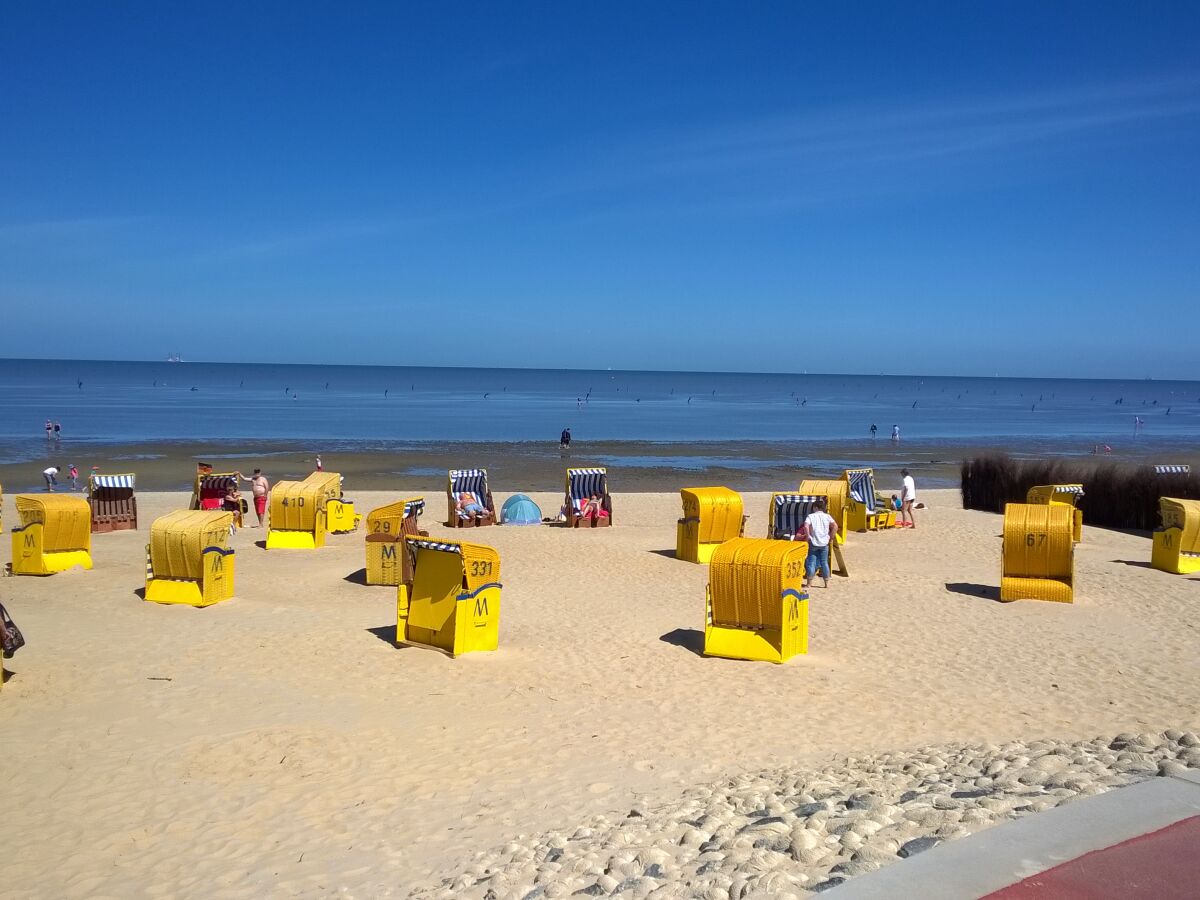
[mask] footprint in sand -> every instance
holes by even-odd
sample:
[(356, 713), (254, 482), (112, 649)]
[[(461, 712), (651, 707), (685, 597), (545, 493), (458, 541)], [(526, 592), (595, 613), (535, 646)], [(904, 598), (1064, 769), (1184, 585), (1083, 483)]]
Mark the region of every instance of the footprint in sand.
[(612, 789), (612, 785), (608, 783), (600, 782), (589, 784), (587, 789), (589, 793), (596, 795), (606, 793)]

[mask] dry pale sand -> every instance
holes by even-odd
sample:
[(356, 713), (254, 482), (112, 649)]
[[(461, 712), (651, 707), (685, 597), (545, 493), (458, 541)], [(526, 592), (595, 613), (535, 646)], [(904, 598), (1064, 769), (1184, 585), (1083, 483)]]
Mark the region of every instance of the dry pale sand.
[[(834, 755), (894, 750), (927, 743), (1060, 738), (1200, 725), (1200, 581), (1147, 569), (1148, 539), (1089, 528), (1077, 553), (1077, 603), (997, 603), (1000, 517), (959, 509), (955, 491), (926, 491), (918, 530), (851, 536), (845, 551), (853, 576), (812, 592), (810, 654), (782, 667), (701, 657), (705, 568), (672, 559), (677, 494), (617, 495), (615, 528), (589, 531), (503, 527), (468, 533), (500, 549), (504, 587), (500, 651), (452, 659), (426, 649), (393, 647), (395, 590), (362, 585), (363, 534), (336, 536), (319, 552), (260, 551), (260, 529), (237, 534), (237, 598), (205, 610), (144, 604), (135, 593), (144, 580), (144, 547), (151, 519), (186, 503), (186, 494), (141, 494), (142, 531), (94, 536), (94, 571), (0, 580), (0, 595), (27, 637), (0, 697), (0, 739), (5, 767), (5, 896), (72, 897), (398, 895), (519, 834), (571, 826), (587, 816), (678, 795), (685, 786), (763, 767), (825, 763)], [(748, 535), (763, 533), (767, 494), (750, 494)], [(425, 527), (441, 535), (442, 498), (433, 490)], [(363, 492), (356, 497), (363, 512), (394, 495)], [(533, 495), (545, 511), (557, 510), (559, 496)], [(5, 533), (0, 562), (11, 558)]]

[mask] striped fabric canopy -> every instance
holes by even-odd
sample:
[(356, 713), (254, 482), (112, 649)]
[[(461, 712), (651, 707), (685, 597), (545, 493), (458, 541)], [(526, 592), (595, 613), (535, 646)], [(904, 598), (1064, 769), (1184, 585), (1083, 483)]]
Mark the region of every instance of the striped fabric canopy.
[(419, 549), (425, 549), (443, 552), (447, 552), (462, 555), (461, 544), (453, 543), (440, 542), (429, 540), (409, 540), (409, 544)]
[(1155, 465), (1155, 470), (1156, 474), (1190, 474), (1190, 465)]
[(96, 474), (90, 476), (93, 487), (112, 488), (124, 488), (133, 489), (135, 486), (135, 474), (122, 474), (106, 475)]
[(475, 494), (480, 501), (485, 498), (488, 490), (487, 483), (487, 471), (483, 469), (449, 470), (449, 489), (452, 494), (467, 492)]
[(424, 499), (406, 500), (404, 516), (420, 516), (424, 511), (425, 507), (425, 503)]
[(207, 475), (200, 478), (200, 486), (202, 490), (226, 490), (230, 487), (236, 485), (238, 479), (233, 475)]
[(771, 533), (774, 538), (789, 537), (797, 533), (807, 517), (812, 511), (813, 505), (818, 498), (810, 495), (788, 494), (781, 494), (774, 497), (773, 519)]
[(1083, 495), (1084, 493), (1083, 485), (1055, 485), (1054, 489), (1056, 493), (1065, 493)]
[(585, 469), (568, 469), (568, 496), (574, 508), (578, 511), (593, 492), (602, 498), (607, 495), (606, 474), (606, 468), (587, 468)]
[(848, 470), (849, 494), (856, 502), (865, 504), (868, 513), (876, 512), (875, 486), (873, 478), (873, 471), (869, 469), (862, 470)]

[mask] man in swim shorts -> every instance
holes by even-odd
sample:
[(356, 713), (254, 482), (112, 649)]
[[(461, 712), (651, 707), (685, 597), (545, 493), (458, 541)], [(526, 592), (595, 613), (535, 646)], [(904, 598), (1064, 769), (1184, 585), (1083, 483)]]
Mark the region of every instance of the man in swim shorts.
[(238, 477), (251, 483), (254, 507), (258, 520), (258, 528), (263, 526), (270, 486), (268, 480), (259, 468), (255, 468), (252, 477), (246, 477), (239, 472)]

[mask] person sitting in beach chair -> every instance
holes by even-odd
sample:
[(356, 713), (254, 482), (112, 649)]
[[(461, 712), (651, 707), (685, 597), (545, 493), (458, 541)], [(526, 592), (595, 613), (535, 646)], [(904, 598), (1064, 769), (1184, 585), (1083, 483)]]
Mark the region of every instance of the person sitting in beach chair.
[(583, 502), (580, 508), (579, 518), (586, 522), (590, 520), (593, 527), (597, 524), (599, 524), (598, 520), (602, 518), (607, 518), (608, 513), (603, 507), (601, 498), (597, 493), (593, 492), (586, 501)]
[(456, 507), (456, 511), (459, 517), (464, 519), (471, 518), (475, 518), (488, 512), (477, 500), (474, 494), (469, 492), (460, 492), (457, 498)]
[(239, 490), (235, 481), (228, 486), (222, 502), (222, 509), (233, 514), (233, 524), (231, 533), (243, 525), (243, 515), (248, 507)]
[(447, 497), (449, 510), (446, 525), (451, 528), (472, 527), (495, 524), (496, 518), (494, 502), (487, 481), (487, 472), (483, 469), (471, 469), (467, 470), (449, 470), (448, 475)]

